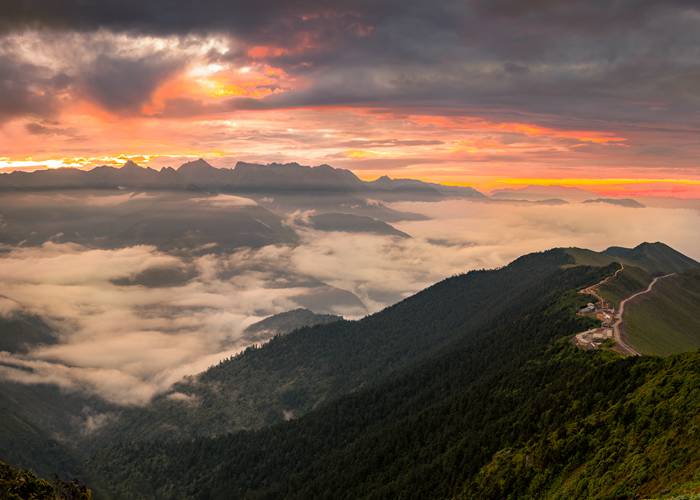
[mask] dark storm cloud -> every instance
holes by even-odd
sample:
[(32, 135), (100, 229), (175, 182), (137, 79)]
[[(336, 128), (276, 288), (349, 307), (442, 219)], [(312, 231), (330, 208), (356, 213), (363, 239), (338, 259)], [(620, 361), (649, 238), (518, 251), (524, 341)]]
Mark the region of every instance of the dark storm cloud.
[(164, 58), (162, 53), (135, 59), (114, 57), (107, 55), (100, 55), (85, 71), (81, 79), (81, 85), (88, 96), (93, 100), (107, 109), (114, 111), (123, 111), (134, 110), (149, 100), (150, 96), (160, 83), (180, 67), (181, 62)]
[(53, 122), (30, 122), (25, 124), (25, 130), (33, 135), (44, 135), (49, 136), (53, 135), (70, 136), (76, 136), (76, 131), (68, 128), (64, 128)]
[(50, 88), (54, 86), (46, 71), (37, 66), (21, 62), (0, 54), (0, 122), (8, 118), (20, 115), (44, 116), (50, 114), (54, 105), (53, 99), (38, 87)]
[[(87, 3), (78, 0), (5, 2), (0, 8), (0, 30), (7, 32), (28, 29), (91, 32), (99, 29), (136, 35), (222, 34), (236, 41), (228, 54), (212, 53), (211, 58), (247, 62), (246, 48), (261, 44), (285, 49), (261, 57), (309, 84), (262, 99), (236, 98), (213, 105), (188, 98), (168, 101), (162, 115), (177, 116), (226, 111), (344, 104), (438, 109), (443, 114), (455, 110), (463, 114), (478, 106), (483, 114), (502, 118), (509, 113), (526, 113), (539, 122), (561, 127), (621, 128), (662, 121), (672, 126), (698, 127), (700, 12), (697, 2), (678, 0), (662, 2), (648, 0), (588, 1), (521, 0), (361, 1), (280, 0), (191, 2), (186, 0), (164, 1), (109, 0)], [(101, 58), (85, 75), (89, 95), (108, 108), (132, 108), (142, 103), (172, 67), (151, 61), (117, 61)]]
[[(166, 0), (145, 2), (140, 0), (105, 0), (98, 2), (86, 2), (79, 0), (21, 0), (6, 3), (0, 7), (0, 29), (7, 31), (30, 28), (43, 27), (62, 30), (90, 31), (101, 28), (112, 30), (154, 34), (177, 34), (198, 32), (202, 33), (214, 31), (227, 32), (259, 33), (274, 25), (278, 27), (286, 25), (292, 28), (302, 15), (325, 13), (337, 18), (339, 14), (351, 14), (357, 10), (367, 14), (371, 9), (371, 2), (342, 2), (307, 0), (288, 2), (281, 0), (264, 0), (256, 2), (213, 0), (198, 2), (186, 0)], [(287, 33), (275, 34), (271, 29), (266, 35), (284, 37)]]
[[(141, 105), (149, 100), (153, 92), (162, 82), (187, 63), (187, 50), (175, 51), (149, 46), (142, 48), (136, 43), (125, 44), (126, 38), (104, 32), (78, 35), (74, 33), (42, 32), (24, 32), (0, 39), (0, 122), (20, 116), (30, 116), (36, 118), (51, 118), (65, 103), (78, 98), (86, 98), (113, 112), (128, 113), (138, 112)], [(32, 122), (24, 127), (29, 132), (36, 135), (71, 135), (58, 128)]]

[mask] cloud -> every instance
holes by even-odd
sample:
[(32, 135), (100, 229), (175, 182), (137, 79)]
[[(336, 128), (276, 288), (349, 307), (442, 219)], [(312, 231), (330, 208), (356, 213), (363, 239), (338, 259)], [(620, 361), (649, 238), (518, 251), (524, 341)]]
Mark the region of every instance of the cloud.
[(57, 126), (53, 123), (49, 122), (39, 123), (41, 122), (29, 122), (25, 124), (25, 130), (32, 135), (42, 135), (47, 136), (56, 135), (73, 136), (75, 135), (75, 131)]
[[(362, 0), (285, 2), (272, 0), (253, 5), (238, 1), (176, 2), (107, 1), (88, 6), (76, 0), (64, 0), (39, 6), (25, 0), (0, 6), (0, 119), (60, 117), (63, 126), (79, 130), (85, 141), (35, 134), (46, 130), (35, 126), (9, 135), (7, 157), (94, 157), (128, 151), (152, 156), (235, 151), (255, 160), (298, 159), (300, 150), (313, 162), (336, 157), (344, 165), (359, 169), (406, 168), (416, 177), (461, 181), (483, 175), (483, 163), (491, 166), (488, 175), (534, 177), (545, 168), (551, 176), (566, 177), (573, 168), (585, 171), (611, 167), (640, 176), (648, 169), (660, 177), (697, 177), (698, 132), (700, 19), (696, 2), (615, 1), (612, 5), (578, 0), (572, 2), (451, 0), (428, 4), (420, 0), (373, 2)], [(459, 118), (478, 118), (481, 122), (459, 128)], [(361, 114), (359, 131), (351, 122), (352, 110)], [(110, 114), (122, 115), (137, 121), (115, 122)], [(139, 141), (133, 142), (134, 126), (138, 126)], [(355, 156), (342, 156), (349, 147)], [(503, 129), (517, 123), (518, 130)]]
[(21, 305), (17, 302), (4, 296), (0, 296), (0, 318), (10, 318), (22, 310)]
[[(47, 40), (68, 32), (76, 39), (119, 37), (173, 53), (186, 50), (189, 44), (172, 42), (186, 37), (221, 38), (223, 43), (200, 55), (201, 61), (245, 65), (265, 64), (292, 74), (300, 85), (264, 98), (236, 97), (211, 104), (183, 95), (170, 96), (167, 113), (201, 113), (226, 110), (341, 105), (392, 106), (443, 108), (443, 113), (475, 111), (500, 119), (526, 112), (543, 125), (580, 128), (580, 119), (607, 129), (613, 119), (631, 124), (658, 123), (659, 114), (696, 126), (698, 17), (697, 4), (689, 1), (653, 2), (620, 1), (611, 6), (580, 0), (565, 3), (501, 1), (496, 2), (448, 0), (428, 5), (419, 0), (375, 2), (360, 0), (332, 3), (314, 0), (290, 3), (276, 0), (253, 5), (242, 2), (145, 2), (108, 0), (88, 7), (76, 0), (65, 0), (40, 6), (19, 2), (8, 3), (0, 9), (1, 28), (10, 36), (39, 36)], [(109, 107), (130, 106), (141, 102), (172, 69), (156, 58), (142, 54), (141, 58), (110, 55), (114, 48), (94, 43), (82, 51), (93, 52), (94, 65), (84, 71), (94, 98)], [(123, 90), (113, 82), (123, 72), (132, 78), (122, 78)]]
[(124, 58), (101, 54), (86, 68), (80, 72), (80, 85), (87, 96), (106, 109), (118, 112), (137, 111), (141, 106), (149, 101), (153, 93), (159, 85), (183, 66), (183, 61), (175, 59), (169, 54), (157, 53), (138, 58)]
[[(247, 325), (267, 315), (297, 307), (291, 297), (301, 292), (293, 287), (269, 289), (262, 277), (251, 275), (233, 275), (222, 281), (217, 274), (226, 266), (214, 256), (206, 256), (189, 263), (146, 246), (124, 248), (117, 250), (95, 250), (72, 244), (47, 243), (39, 247), (14, 249), (0, 258), (0, 282), (8, 296), (28, 310), (44, 317), (59, 334), (59, 344), (35, 347), (21, 365), (34, 371), (18, 373), (24, 380), (53, 382), (68, 388), (84, 389), (119, 403), (142, 403), (186, 374), (197, 372), (244, 347), (237, 338)], [(117, 284), (120, 280), (129, 279), (150, 269), (179, 268), (193, 266), (198, 274), (190, 281), (165, 287)]]
[[(86, 99), (108, 111), (118, 113), (138, 113), (141, 106), (149, 102), (155, 90), (189, 63), (191, 59), (201, 59), (220, 50), (227, 50), (223, 42), (215, 37), (199, 38), (195, 36), (156, 37), (139, 37), (103, 31), (84, 33), (27, 31), (19, 33), (8, 33), (0, 39), (0, 120), (20, 116), (51, 117), (76, 106)], [(61, 130), (38, 123), (30, 123), (27, 127), (28, 132), (34, 134), (56, 133)]]
[(41, 89), (51, 90), (53, 84), (50, 73), (43, 68), (32, 63), (19, 60), (9, 55), (3, 54), (0, 50), (0, 122), (16, 116), (23, 116), (27, 115), (41, 117), (49, 115), (53, 112), (56, 104), (55, 100)]
[(217, 194), (217, 195), (200, 198), (195, 198), (193, 201), (217, 208), (223, 208), (244, 207), (257, 206), (257, 203), (253, 199), (233, 195)]
[(392, 208), (420, 213), (432, 218), (428, 221), (410, 221), (394, 224), (400, 229), (418, 237), (438, 240), (456, 246), (467, 245), (462, 256), (469, 262), (476, 260), (488, 268), (501, 265), (525, 253), (555, 247), (577, 246), (601, 251), (610, 246), (635, 246), (644, 241), (662, 241), (695, 259), (700, 261), (700, 242), (692, 228), (700, 222), (700, 212), (692, 208), (648, 208), (640, 209), (574, 203), (553, 208), (545, 205), (487, 203), (452, 200), (435, 203), (393, 203)]
[[(312, 303), (318, 312), (332, 312), (354, 317), (377, 311), (443, 278), (470, 269), (499, 267), (523, 254), (558, 246), (580, 246), (600, 250), (613, 245), (633, 246), (643, 241), (661, 240), (700, 260), (700, 241), (695, 237), (700, 211), (682, 208), (630, 208), (574, 204), (556, 208), (526, 204), (507, 204), (453, 200), (434, 203), (397, 203), (393, 208), (426, 214), (430, 220), (397, 222), (395, 227), (412, 235), (410, 239), (378, 235), (315, 231), (306, 227), (294, 227), (301, 237), (298, 245), (274, 245), (199, 256), (171, 255), (144, 245), (102, 251), (70, 243), (48, 243), (33, 247), (10, 247), (0, 258), (0, 285), (6, 299), (0, 303), (4, 316), (19, 308), (40, 316), (59, 333), (57, 344), (34, 346), (27, 354), (0, 353), (0, 376), (24, 383), (54, 383), (67, 390), (85, 391), (119, 404), (144, 404), (185, 376), (199, 372), (246, 347), (250, 341), (242, 333), (248, 325), (267, 316)], [(178, 275), (176, 280), (163, 279), (168, 272)]]

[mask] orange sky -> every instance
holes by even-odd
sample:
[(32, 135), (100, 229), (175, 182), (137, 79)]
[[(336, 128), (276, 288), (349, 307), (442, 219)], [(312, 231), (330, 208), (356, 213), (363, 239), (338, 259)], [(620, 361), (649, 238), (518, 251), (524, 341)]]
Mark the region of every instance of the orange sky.
[[(60, 94), (53, 117), (19, 116), (0, 122), (0, 171), (66, 166), (87, 167), (105, 164), (119, 165), (129, 158), (151, 167), (175, 166), (201, 156), (216, 166), (232, 166), (236, 161), (277, 162), (296, 161), (303, 164), (328, 164), (353, 170), (360, 178), (369, 179), (384, 175), (471, 186), (485, 190), (531, 184), (579, 186), (610, 196), (665, 196), (700, 199), (700, 175), (695, 158), (690, 153), (670, 161), (668, 156), (648, 153), (648, 145), (663, 141), (669, 151), (688, 144), (690, 132), (662, 136), (657, 131), (607, 123), (597, 128), (594, 120), (574, 127), (557, 125), (551, 116), (503, 111), (498, 116), (481, 110), (407, 104), (348, 103), (273, 105), (290, 93), (302, 93), (314, 83), (301, 72), (297, 76), (273, 64), (275, 58), (314, 49), (314, 39), (301, 37), (296, 45), (288, 47), (255, 45), (241, 49), (243, 55), (234, 60), (211, 61), (208, 55), (215, 46), (224, 54), (229, 50), (224, 41), (202, 38), (186, 45), (156, 38), (134, 43), (133, 51), (159, 50), (171, 43), (170, 51), (181, 51), (188, 56), (187, 62), (166, 74), (137, 105), (117, 110), (72, 86)], [(21, 44), (23, 57), (33, 61), (52, 56), (36, 40)], [(356, 36), (372, 36), (369, 30)]]

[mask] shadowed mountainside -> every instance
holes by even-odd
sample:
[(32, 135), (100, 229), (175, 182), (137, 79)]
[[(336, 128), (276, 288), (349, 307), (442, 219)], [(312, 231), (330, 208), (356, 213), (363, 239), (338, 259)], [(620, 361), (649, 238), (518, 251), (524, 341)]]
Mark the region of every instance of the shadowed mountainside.
[[(282, 363), (303, 369), (290, 383), (327, 379), (321, 370), (308, 370), (316, 359), (344, 376), (336, 376), (329, 387), (336, 387), (346, 376), (356, 381), (348, 394), (323, 401), (301, 418), (255, 431), (173, 442), (152, 436), (137, 443), (130, 439), (98, 448), (90, 461), (96, 473), (112, 484), (120, 498), (254, 497), (275, 498), (357, 497), (446, 498), (587, 497), (599, 495), (628, 498), (663, 494), (693, 480), (700, 446), (695, 430), (699, 422), (698, 353), (672, 358), (621, 358), (610, 352), (577, 350), (568, 339), (593, 321), (574, 314), (586, 299), (576, 291), (615, 271), (615, 264), (604, 267), (574, 266), (566, 249), (523, 257), (502, 270), (471, 273), (444, 281), (365, 321), (365, 327), (380, 321), (382, 335), (368, 335), (367, 341), (349, 332), (350, 322), (332, 324), (345, 329), (330, 331), (330, 325), (300, 330), (281, 338), (285, 348), (274, 355), (281, 342), (277, 340), (219, 365), (201, 378), (234, 385), (251, 369), (272, 369)], [(450, 341), (429, 356), (418, 357), (362, 384), (351, 374), (377, 357), (383, 360), (387, 345), (392, 345), (391, 326), (397, 320), (399, 353), (420, 346), (419, 335), (436, 339), (443, 328), (452, 332)], [(497, 289), (502, 303), (472, 328), (472, 302), (483, 308), (478, 295), (491, 296)], [(304, 356), (294, 363), (286, 356), (297, 344), (306, 345)], [(448, 310), (452, 312), (448, 322), (433, 326)], [(519, 282), (526, 283), (521, 290), (512, 287)]]
[(273, 315), (250, 325), (244, 330), (244, 334), (249, 338), (254, 339), (262, 337), (268, 339), (273, 335), (282, 335), (287, 334), (299, 328), (331, 323), (343, 320), (342, 316), (327, 314), (317, 314), (305, 308), (296, 309)]

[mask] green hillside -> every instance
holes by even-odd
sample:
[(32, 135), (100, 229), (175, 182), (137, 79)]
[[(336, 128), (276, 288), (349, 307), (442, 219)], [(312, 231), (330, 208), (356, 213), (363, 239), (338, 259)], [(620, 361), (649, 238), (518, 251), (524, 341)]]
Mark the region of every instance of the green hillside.
[(589, 326), (574, 313), (585, 299), (575, 291), (609, 273), (610, 269), (576, 267), (561, 270), (542, 279), (519, 302), (484, 326), (477, 339), (458, 342), (448, 352), (404, 370), (388, 380), (329, 403), (299, 419), (253, 432), (242, 432), (223, 437), (176, 442), (158, 441), (131, 442), (102, 447), (90, 460), (95, 472), (113, 485), (118, 498), (466, 498), (523, 498), (595, 496), (597, 488), (619, 497), (663, 494), (676, 485), (694, 481), (700, 462), (700, 437), (697, 433), (700, 411), (700, 353), (671, 358), (620, 358), (611, 353), (582, 351), (571, 346), (569, 336)]
[(692, 269), (700, 269), (700, 263), (686, 256), (661, 242), (651, 243), (645, 242), (633, 248), (611, 247), (602, 252), (595, 252), (587, 249), (575, 248), (569, 248), (565, 249), (568, 254), (572, 256), (576, 265), (604, 266), (617, 262), (627, 266), (640, 268), (653, 276), (676, 272), (682, 272)]
[(599, 288), (600, 295), (608, 302), (612, 304), (617, 308), (622, 300), (634, 294), (647, 288), (653, 279), (651, 275), (642, 269), (634, 266), (626, 265), (620, 273), (603, 284)]
[(597, 252), (587, 249), (573, 247), (565, 249), (566, 253), (570, 255), (573, 259), (573, 261), (570, 266), (580, 265), (584, 266), (603, 267), (619, 261), (612, 257), (603, 253)]
[(0, 460), (0, 498), (7, 500), (39, 500), (43, 499), (52, 500), (89, 500), (93, 497), (91, 491), (84, 485), (77, 481), (68, 482), (59, 480), (49, 481), (38, 477), (30, 471), (19, 469)]
[[(571, 337), (597, 323), (576, 313), (589, 299), (577, 292), (613, 274), (620, 267), (610, 255), (581, 251), (593, 266), (581, 264), (576, 249), (557, 249), (522, 257), (503, 268), (451, 277), (385, 310), (358, 321), (342, 321), (296, 330), (227, 360), (197, 376), (181, 381), (171, 390), (189, 394), (188, 405), (163, 396), (144, 408), (122, 409), (115, 423), (89, 435), (74, 434), (65, 457), (75, 457), (84, 478), (106, 496), (118, 499), (157, 498), (569, 498), (602, 495), (610, 497), (662, 496), (699, 481), (700, 455), (698, 375), (700, 352), (665, 358), (623, 358), (609, 351), (582, 351), (572, 345)], [(26, 427), (13, 442), (13, 430), (1, 436), (25, 466), (66, 466), (42, 450), (58, 427), (69, 428), (88, 400), (15, 388), (0, 400), (0, 417), (13, 416)], [(608, 293), (627, 294), (655, 274), (687, 264), (670, 252), (670, 260), (648, 272), (628, 263)], [(25, 451), (20, 443), (36, 429), (35, 438)]]
[(660, 242), (650, 243), (645, 242), (632, 249), (617, 247), (611, 247), (604, 251), (603, 253), (617, 259), (621, 259), (620, 262), (641, 268), (653, 275), (660, 275), (674, 272), (678, 273), (693, 269), (700, 269), (700, 263), (686, 256), (665, 244)]
[(625, 331), (631, 343), (643, 354), (666, 355), (700, 349), (700, 271), (691, 271), (658, 281), (650, 293), (643, 295), (628, 304), (624, 316)]
[(616, 262), (624, 263), (624, 270), (599, 287), (600, 295), (617, 308), (621, 300), (647, 288), (655, 276), (682, 272), (681, 276), (660, 280), (651, 292), (642, 296), (630, 303), (625, 311), (624, 327), (630, 343), (643, 354), (667, 355), (697, 349), (700, 345), (700, 325), (697, 275), (700, 270), (700, 264), (661, 243), (644, 243), (632, 249), (613, 247), (599, 253), (584, 249), (566, 249), (578, 265), (600, 266)]
[[(645, 380), (639, 386), (626, 392), (618, 401), (610, 405), (601, 405), (584, 418), (568, 421), (531, 439), (525, 446), (501, 450), (464, 489), (471, 497), (494, 498), (631, 498), (662, 494), (673, 490), (672, 485), (700, 477), (700, 354), (695, 353), (664, 360), (646, 358), (638, 362), (629, 370), (611, 370), (608, 375), (616, 378), (613, 382), (624, 385), (623, 381), (615, 377), (645, 375)], [(696, 485), (695, 492), (700, 492), (700, 486)]]

